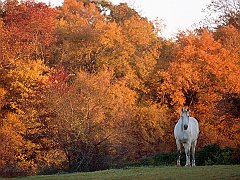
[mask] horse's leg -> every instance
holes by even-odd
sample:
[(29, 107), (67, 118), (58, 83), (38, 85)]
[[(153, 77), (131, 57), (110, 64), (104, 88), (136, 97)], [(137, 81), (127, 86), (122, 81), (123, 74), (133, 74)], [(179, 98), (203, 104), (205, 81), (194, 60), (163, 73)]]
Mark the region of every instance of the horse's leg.
[(196, 148), (197, 141), (193, 141), (195, 142), (192, 142), (191, 146), (192, 158), (192, 166), (196, 166), (195, 163), (195, 146)]
[(176, 139), (177, 151), (177, 157), (178, 155), (177, 160), (177, 166), (180, 166), (180, 161), (181, 149), (181, 145), (179, 141), (177, 140)]
[(183, 144), (184, 146), (186, 157), (186, 165), (184, 166), (191, 166), (190, 161), (190, 147), (191, 147), (190, 143), (185, 143)]

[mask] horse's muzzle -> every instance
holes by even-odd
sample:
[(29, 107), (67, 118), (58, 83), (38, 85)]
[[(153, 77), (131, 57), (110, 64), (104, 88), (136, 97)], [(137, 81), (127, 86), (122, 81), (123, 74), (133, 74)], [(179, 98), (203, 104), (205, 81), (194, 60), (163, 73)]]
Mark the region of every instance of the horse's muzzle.
[(187, 130), (188, 126), (186, 123), (184, 126), (184, 130)]

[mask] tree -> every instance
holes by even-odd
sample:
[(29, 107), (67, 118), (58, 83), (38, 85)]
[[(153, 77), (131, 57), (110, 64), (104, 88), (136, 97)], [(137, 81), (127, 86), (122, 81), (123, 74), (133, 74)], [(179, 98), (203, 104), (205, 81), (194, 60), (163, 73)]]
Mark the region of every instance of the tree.
[[(1, 99), (0, 112), (1, 126), (0, 124), (1, 142), (2, 142), (0, 150), (1, 155), (1, 175), (6, 177), (15, 176), (35, 174), (37, 171), (36, 159), (35, 157), (39, 147), (37, 143), (28, 138), (28, 134), (34, 132), (33, 123), (36, 128), (37, 124), (34, 118), (38, 110), (32, 105), (42, 100), (36, 98), (37, 94), (44, 85), (48, 77), (45, 72), (49, 70), (44, 64), (43, 60), (40, 60), (32, 55), (35, 53), (30, 48), (34, 46), (30, 43), (34, 42), (35, 31), (31, 31), (32, 24), (34, 24), (34, 30), (38, 30), (35, 20), (36, 20), (37, 14), (31, 14), (28, 8), (44, 13), (45, 9), (47, 6), (35, 4), (33, 2), (25, 3), (19, 3), (16, 1), (6, 1), (3, 7), (3, 19), (0, 20), (0, 63), (1, 61), (0, 72), (1, 76), (0, 83), (0, 94)], [(40, 38), (42, 43), (48, 42), (46, 34), (41, 34), (45, 37)], [(26, 22), (24, 16), (26, 15), (32, 17)], [(23, 32), (22, 29), (27, 31)]]
[(48, 100), (47, 104), (53, 115), (47, 122), (47, 130), (58, 145), (59, 149), (65, 153), (66, 160), (68, 164), (68, 170), (73, 171), (85, 171), (101, 169), (106, 166), (105, 161), (101, 162), (102, 156), (110, 156), (110, 149), (116, 148), (112, 145), (123, 136), (125, 129), (131, 118), (128, 112), (132, 111), (135, 100), (135, 93), (126, 87), (125, 82), (118, 82), (112, 83), (112, 73), (104, 70), (97, 75), (80, 72), (72, 85), (68, 86), (64, 85), (64, 82), (56, 82), (57, 84), (50, 88), (46, 95)]
[(231, 25), (238, 29), (240, 28), (240, 13), (239, 8), (240, 10), (240, 4), (239, 0), (213, 0), (208, 6), (205, 11), (207, 12), (207, 16), (206, 20), (207, 28), (208, 26), (213, 27), (211, 26), (218, 28), (223, 26), (227, 26)]
[(49, 53), (48, 49), (50, 45), (55, 39), (54, 31), (55, 27), (56, 16), (57, 14), (56, 10), (47, 5), (43, 3), (36, 3), (33, 1), (24, 1), (20, 3), (16, 0), (6, 0), (3, 5), (3, 20), (5, 27), (8, 32), (10, 37), (8, 41), (11, 45), (12, 49), (12, 53), (15, 53), (16, 57), (19, 58), (28, 57), (33, 60), (38, 59), (47, 60)]
[[(221, 108), (219, 108), (219, 104), (225, 99), (225, 95), (230, 93), (239, 94), (239, 80), (236, 78), (239, 74), (239, 64), (235, 54), (231, 54), (231, 52), (224, 48), (220, 42), (215, 40), (212, 33), (204, 30), (199, 34), (193, 34), (180, 36), (178, 42), (180, 46), (175, 59), (166, 71), (160, 72), (160, 77), (163, 82), (160, 86), (159, 91), (159, 98), (174, 108), (176, 113), (181, 106), (190, 106), (193, 111), (192, 114), (197, 116), (200, 121), (200, 124), (203, 134), (205, 134), (210, 142), (219, 142), (221, 137), (216, 135), (223, 133), (225, 138), (228, 138), (228, 143), (224, 143), (221, 145), (226, 145), (230, 144), (236, 146), (236, 142), (233, 137), (237, 136), (236, 130), (237, 131), (239, 125), (237, 118), (232, 118), (231, 120), (221, 113)], [(231, 132), (225, 133), (224, 128), (231, 128)], [(227, 123), (229, 126), (225, 127)]]
[[(120, 18), (121, 22), (116, 20), (118, 13), (124, 10), (132, 11), (125, 4), (123, 9), (119, 7), (109, 6), (110, 11), (110, 15), (101, 14), (101, 9), (99, 4), (90, 3), (86, 4), (82, 2), (72, 1), (65, 1), (61, 11), (61, 18), (59, 19), (58, 28), (59, 40), (56, 45), (57, 49), (56, 56), (64, 66), (74, 72), (82, 69), (88, 72), (97, 72), (105, 66), (114, 70), (116, 78), (125, 78), (129, 80), (129, 85), (135, 88), (139, 86), (146, 79), (156, 63), (155, 59), (158, 55), (160, 45), (154, 30), (153, 24), (146, 19), (141, 17), (133, 10), (136, 13), (129, 13), (133, 14), (127, 18)], [(92, 14), (90, 19), (90, 14)]]
[(129, 20), (131, 18), (135, 16), (136, 17), (140, 17), (140, 15), (133, 9), (128, 6), (127, 3), (120, 3), (120, 4), (115, 6), (111, 6), (109, 7), (110, 11), (110, 17), (109, 17), (111, 21), (114, 21), (121, 25), (125, 20)]
[(153, 104), (146, 106), (137, 108), (135, 115), (132, 121), (130, 134), (131, 144), (125, 143), (129, 145), (128, 149), (132, 149), (126, 154), (130, 160), (139, 159), (143, 157), (153, 155), (151, 154), (156, 154), (160, 152), (164, 152), (172, 150), (174, 141), (172, 137), (172, 131), (173, 121), (171, 121), (172, 117), (169, 110), (166, 106), (162, 106), (158, 104)]

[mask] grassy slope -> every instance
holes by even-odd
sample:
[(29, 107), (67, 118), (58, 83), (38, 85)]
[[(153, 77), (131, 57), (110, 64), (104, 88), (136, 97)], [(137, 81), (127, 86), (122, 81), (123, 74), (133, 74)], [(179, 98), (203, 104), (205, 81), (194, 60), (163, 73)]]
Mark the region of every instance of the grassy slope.
[(196, 180), (199, 179), (240, 179), (240, 165), (229, 166), (225, 166), (221, 165), (222, 166), (203, 166), (188, 168), (190, 167), (166, 167), (168, 166), (160, 167), (146, 167), (134, 168), (124, 169), (108, 170), (95, 172), (85, 173), (76, 173), (62, 174), (43, 176), (37, 176), (22, 178), (15, 178), (21, 180), (59, 180), (63, 180), (68, 179), (66, 180), (93, 179), (102, 179), (106, 180), (111, 179), (132, 179), (147, 179), (145, 180), (154, 179), (179, 179), (177, 180), (190, 179)]

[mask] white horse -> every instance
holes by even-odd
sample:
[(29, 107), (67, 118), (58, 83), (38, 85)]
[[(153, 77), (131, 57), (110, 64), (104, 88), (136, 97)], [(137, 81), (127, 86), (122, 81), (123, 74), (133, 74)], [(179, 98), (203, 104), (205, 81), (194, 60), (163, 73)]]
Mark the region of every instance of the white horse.
[(186, 158), (186, 165), (184, 166), (191, 166), (190, 159), (190, 149), (192, 153), (192, 166), (195, 166), (195, 148), (196, 146), (199, 133), (199, 127), (198, 122), (195, 118), (191, 117), (190, 117), (188, 109), (182, 109), (181, 116), (174, 128), (174, 134), (176, 141), (178, 156), (177, 162), (177, 166), (180, 166), (180, 160), (181, 148), (181, 144), (183, 144), (185, 150)]

